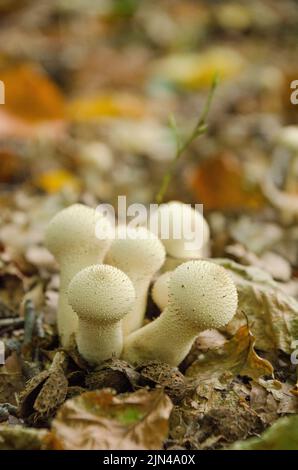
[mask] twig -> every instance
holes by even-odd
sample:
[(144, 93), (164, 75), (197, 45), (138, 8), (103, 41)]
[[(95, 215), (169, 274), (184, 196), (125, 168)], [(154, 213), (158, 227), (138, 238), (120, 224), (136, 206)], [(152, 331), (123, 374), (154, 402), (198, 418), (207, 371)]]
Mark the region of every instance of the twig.
[(36, 319), (36, 312), (33, 303), (31, 299), (28, 299), (25, 303), (25, 308), (24, 306), (25, 313), (24, 317), (25, 321), (24, 332), (23, 346), (25, 346), (29, 345), (32, 341), (33, 332), (35, 327)]
[(0, 330), (1, 328), (14, 327), (23, 327), (24, 323), (24, 319), (22, 318), (3, 318), (5, 319), (0, 319)]
[(194, 128), (187, 138), (183, 139), (177, 127), (175, 117), (171, 114), (169, 121), (170, 126), (174, 134), (176, 142), (176, 153), (174, 158), (169, 165), (168, 169), (165, 174), (162, 181), (161, 186), (155, 198), (155, 199), (158, 204), (162, 203), (170, 182), (173, 176), (177, 162), (180, 158), (184, 152), (189, 146), (192, 142), (201, 136), (206, 132), (208, 126), (206, 122), (207, 118), (211, 105), (211, 104), (218, 81), (218, 77), (216, 73), (213, 78), (212, 82), (205, 104), (197, 122)]

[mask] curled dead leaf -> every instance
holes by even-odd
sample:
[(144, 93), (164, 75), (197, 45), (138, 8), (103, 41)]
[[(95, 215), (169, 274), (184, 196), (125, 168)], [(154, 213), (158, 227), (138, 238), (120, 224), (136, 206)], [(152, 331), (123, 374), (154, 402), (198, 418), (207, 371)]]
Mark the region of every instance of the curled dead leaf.
[(186, 376), (191, 377), (196, 377), (201, 380), (205, 380), (218, 381), (225, 373), (225, 376), (229, 375), (231, 379), (236, 375), (241, 375), (250, 377), (257, 380), (260, 377), (269, 375), (272, 376), (273, 372), (273, 367), (268, 361), (258, 356), (254, 348), (255, 339), (247, 326), (242, 326), (233, 337), (233, 338), (220, 347), (206, 352), (205, 354), (201, 354), (186, 371)]

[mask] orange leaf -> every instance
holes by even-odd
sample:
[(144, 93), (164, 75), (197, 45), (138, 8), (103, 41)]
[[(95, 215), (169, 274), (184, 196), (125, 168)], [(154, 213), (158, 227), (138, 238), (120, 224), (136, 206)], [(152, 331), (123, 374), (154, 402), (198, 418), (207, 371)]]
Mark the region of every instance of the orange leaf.
[(259, 188), (255, 185), (248, 185), (242, 168), (237, 158), (232, 155), (227, 153), (223, 153), (216, 157), (205, 161), (197, 170), (193, 176), (191, 176), (190, 184), (196, 196), (207, 210), (240, 210), (244, 208), (249, 209), (259, 209), (264, 203), (264, 199)]
[(22, 65), (6, 70), (0, 74), (0, 79), (4, 82), (5, 88), (5, 109), (14, 115), (29, 122), (33, 122), (45, 120), (58, 120), (63, 118), (64, 114), (64, 102), (62, 94), (56, 85), (38, 68), (32, 65)]

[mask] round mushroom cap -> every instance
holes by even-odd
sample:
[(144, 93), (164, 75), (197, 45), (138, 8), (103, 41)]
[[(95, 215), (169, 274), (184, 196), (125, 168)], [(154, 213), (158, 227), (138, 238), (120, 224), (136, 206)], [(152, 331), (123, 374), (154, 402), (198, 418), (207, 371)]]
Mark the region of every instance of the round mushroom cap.
[(168, 303), (169, 291), (169, 283), (170, 277), (172, 273), (171, 271), (166, 271), (158, 277), (158, 278), (155, 282), (152, 288), (151, 294), (154, 302), (158, 307), (161, 311), (166, 307)]
[(209, 261), (201, 260), (185, 262), (177, 268), (172, 274), (169, 283), (169, 303), (174, 310), (180, 315), (195, 328), (201, 330), (224, 327), (233, 317), (236, 312), (238, 300), (236, 287), (227, 271), (221, 266)]
[(135, 291), (132, 283), (126, 274), (118, 269), (108, 265), (92, 265), (77, 273), (70, 283), (68, 289), (68, 298), (69, 304), (82, 320), (99, 321), (102, 323), (111, 323), (119, 321), (129, 312), (135, 300)]
[[(196, 210), (189, 205), (176, 201), (172, 201), (161, 205), (158, 209), (151, 217), (150, 222), (158, 225), (157, 232), (165, 247), (167, 254), (176, 258), (197, 258), (202, 257), (202, 251), (209, 241), (210, 236), (210, 232), (208, 224), (200, 212)], [(199, 236), (198, 242), (193, 238)]]
[(298, 151), (298, 126), (297, 126), (291, 125), (293, 126), (287, 126), (282, 128), (279, 135), (278, 139), (279, 143), (283, 145), (287, 148), (292, 151)]
[[(74, 204), (62, 210), (56, 214), (50, 222), (47, 228), (45, 242), (47, 247), (58, 261), (61, 258), (69, 258), (68, 253), (71, 258), (78, 255), (83, 256), (88, 253), (90, 249), (97, 249), (100, 247), (107, 247), (110, 243), (109, 237), (111, 232), (111, 226), (108, 219), (94, 209), (80, 204)], [(96, 227), (99, 222), (103, 233), (106, 232), (108, 238), (104, 239), (99, 239), (96, 235)]]
[(117, 267), (122, 270), (134, 279), (136, 278), (141, 279), (145, 277), (153, 276), (161, 267), (165, 260), (165, 250), (163, 245), (157, 236), (143, 227), (132, 228), (126, 227), (120, 227), (118, 230), (118, 237), (112, 243), (105, 260), (106, 263)]

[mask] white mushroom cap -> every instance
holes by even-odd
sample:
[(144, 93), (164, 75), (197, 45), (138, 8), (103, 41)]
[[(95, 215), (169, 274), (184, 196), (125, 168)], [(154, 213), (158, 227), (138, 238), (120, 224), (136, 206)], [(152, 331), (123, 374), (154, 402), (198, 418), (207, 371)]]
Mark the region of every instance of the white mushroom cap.
[[(155, 220), (158, 225), (158, 235), (165, 247), (167, 255), (177, 258), (199, 258), (204, 256), (204, 251), (208, 244), (210, 236), (210, 232), (208, 224), (200, 212), (194, 209), (187, 204), (184, 204), (178, 201), (173, 201), (161, 205), (155, 213), (151, 216), (150, 223)], [(189, 245), (191, 241), (186, 239), (185, 234), (185, 230), (190, 230), (191, 234), (200, 231), (201, 244), (200, 242), (197, 247), (190, 248)], [(168, 217), (169, 223), (169, 234), (168, 238), (164, 238), (162, 225)], [(156, 234), (155, 229), (151, 228)]]
[(154, 302), (162, 312), (168, 303), (169, 291), (169, 283), (170, 277), (172, 273), (171, 271), (167, 271), (165, 272), (159, 276), (153, 285), (151, 292), (152, 298)]
[[(100, 255), (104, 255), (110, 244), (109, 236), (111, 228), (109, 221), (94, 209), (80, 204), (75, 204), (58, 212), (50, 222), (47, 228), (45, 242), (47, 247), (55, 257), (60, 264), (72, 263), (78, 258), (82, 259), (91, 254), (97, 255), (100, 248), (101, 252)], [(107, 239), (100, 239), (96, 237), (96, 224), (100, 221), (102, 231), (107, 233)]]
[(199, 331), (207, 329), (224, 327), (233, 317), (237, 308), (238, 299), (236, 287), (228, 272), (222, 267), (212, 262), (203, 260), (185, 262), (177, 268), (172, 274), (169, 283), (169, 304), (172, 306), (179, 316), (183, 315), (184, 321)]
[(135, 293), (133, 285), (127, 275), (117, 268), (107, 265), (94, 265), (84, 269), (77, 274), (70, 283), (68, 289), (68, 299), (70, 304), (78, 315), (80, 319), (99, 322), (103, 324), (118, 322), (128, 313), (135, 299)]
[(298, 126), (293, 125), (291, 126), (287, 126), (282, 128), (278, 137), (278, 139), (279, 143), (283, 145), (287, 148), (292, 151), (298, 151)]
[(132, 228), (126, 227), (118, 228), (117, 240), (114, 240), (106, 256), (105, 262), (120, 269), (126, 273), (132, 281), (136, 292), (136, 299), (130, 313), (125, 318), (123, 322), (123, 330), (126, 335), (142, 326), (146, 309), (148, 291), (150, 283), (154, 275), (161, 267), (165, 259), (165, 250), (163, 245), (159, 239), (152, 233), (143, 227)]
[(67, 298), (67, 290), (69, 283), (76, 273), (88, 266), (102, 262), (106, 252), (110, 245), (111, 227), (109, 220), (96, 210), (80, 204), (75, 204), (57, 213), (49, 224), (46, 231), (46, 245), (58, 262), (60, 266), (60, 291), (57, 315), (57, 322), (58, 330), (61, 342), (64, 348), (68, 348), (71, 344), (71, 337), (76, 332), (77, 326), (77, 317), (68, 303)]
[(116, 266), (127, 274), (132, 280), (137, 279), (137, 280), (153, 276), (161, 267), (165, 259), (165, 251), (163, 245), (158, 238), (158, 237), (143, 227), (130, 228), (126, 227), (120, 227), (119, 230), (120, 237), (114, 240), (106, 256), (106, 263)]

